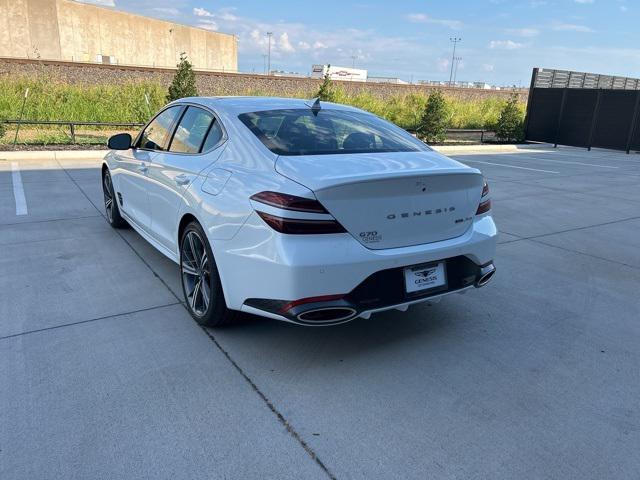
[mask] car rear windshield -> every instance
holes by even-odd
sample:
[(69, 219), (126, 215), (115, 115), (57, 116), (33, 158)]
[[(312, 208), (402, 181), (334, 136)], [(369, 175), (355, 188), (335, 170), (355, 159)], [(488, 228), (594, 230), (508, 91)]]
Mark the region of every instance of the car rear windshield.
[(371, 114), (346, 110), (322, 109), (316, 112), (304, 109), (284, 109), (247, 113), (239, 115), (239, 119), (260, 139), (265, 146), (275, 154), (288, 156), (303, 155), (422, 151), (429, 150), (427, 146), (402, 129)]

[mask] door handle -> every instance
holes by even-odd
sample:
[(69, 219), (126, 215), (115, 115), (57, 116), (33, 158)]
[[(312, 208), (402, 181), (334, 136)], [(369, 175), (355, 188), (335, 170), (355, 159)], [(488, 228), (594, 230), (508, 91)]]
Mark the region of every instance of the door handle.
[(138, 171), (142, 172), (140, 173), (145, 173), (147, 172), (149, 168), (146, 164), (142, 163), (141, 165), (137, 167)]
[(176, 184), (180, 186), (184, 186), (190, 183), (191, 179), (187, 175), (183, 174), (179, 174), (181, 175), (176, 176), (174, 180), (175, 180)]

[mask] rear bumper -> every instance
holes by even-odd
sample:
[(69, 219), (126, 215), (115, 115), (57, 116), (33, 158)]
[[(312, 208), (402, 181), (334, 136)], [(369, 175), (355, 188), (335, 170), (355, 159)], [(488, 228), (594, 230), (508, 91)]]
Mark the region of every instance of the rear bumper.
[[(272, 231), (257, 215), (253, 214), (232, 240), (211, 242), (217, 262), (228, 307), (273, 318), (297, 322), (298, 311), (282, 312), (283, 302), (312, 297), (342, 295), (341, 300), (329, 302), (330, 308), (341, 302), (344, 307), (354, 309), (356, 314), (350, 317), (365, 317), (376, 311), (397, 308), (403, 309), (410, 304), (425, 301), (473, 287), (482, 266), (490, 264), (494, 257), (497, 234), (496, 227), (490, 215), (478, 216), (464, 235), (453, 239), (421, 245), (382, 250), (369, 250), (348, 234), (316, 235), (282, 235)], [(405, 295), (402, 274), (403, 267), (436, 261), (447, 260), (448, 286), (446, 291), (431, 292), (427, 295), (413, 297)], [(324, 305), (313, 305), (320, 308)]]
[(367, 278), (352, 291), (341, 298), (317, 299), (290, 307), (292, 303), (286, 300), (282, 300), (251, 298), (246, 300), (242, 308), (243, 311), (261, 314), (267, 313), (272, 317), (298, 324), (319, 326), (340, 324), (358, 317), (368, 318), (371, 314), (391, 309), (406, 310), (410, 305), (423, 302), (433, 302), (448, 294), (464, 292), (471, 287), (479, 288), (487, 284), (495, 272), (493, 262), (483, 266), (478, 266), (465, 256), (445, 259), (447, 286), (416, 293), (406, 293), (404, 282), (404, 267), (400, 267), (376, 272)]

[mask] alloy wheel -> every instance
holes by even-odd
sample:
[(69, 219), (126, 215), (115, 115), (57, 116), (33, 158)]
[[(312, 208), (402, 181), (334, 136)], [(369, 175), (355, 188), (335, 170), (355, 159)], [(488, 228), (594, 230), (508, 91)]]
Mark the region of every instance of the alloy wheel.
[(200, 317), (206, 314), (211, 300), (211, 272), (210, 263), (204, 241), (196, 231), (188, 231), (183, 239), (181, 250), (181, 271), (186, 300), (191, 310), (196, 316)]
[(114, 209), (113, 201), (114, 203), (112, 184), (110, 174), (106, 172), (103, 179), (103, 189), (105, 209), (108, 220), (111, 224), (113, 221), (113, 207)]

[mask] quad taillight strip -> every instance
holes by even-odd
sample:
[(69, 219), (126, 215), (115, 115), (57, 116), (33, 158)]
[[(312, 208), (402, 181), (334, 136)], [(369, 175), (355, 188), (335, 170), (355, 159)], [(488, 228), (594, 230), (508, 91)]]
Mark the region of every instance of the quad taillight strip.
[(482, 200), (489, 195), (489, 188), (488, 183), (485, 178), (483, 181), (483, 186), (481, 198), (481, 201), (476, 212), (476, 215), (481, 215), (490, 211), (491, 209), (491, 199)]
[[(256, 213), (272, 228), (278, 232), (286, 234), (322, 234), (343, 233), (347, 231), (333, 218), (326, 218), (330, 215), (321, 203), (317, 200), (271, 191), (264, 191), (249, 197), (254, 201), (281, 210), (298, 212), (310, 214), (308, 218), (287, 217), (285, 212), (281, 215), (273, 212), (269, 213), (256, 208)], [(323, 218), (313, 217), (320, 214)]]

